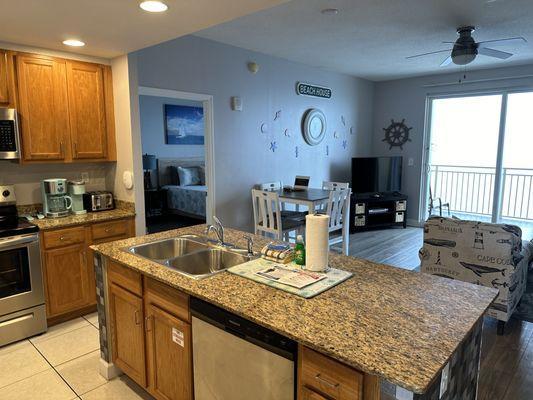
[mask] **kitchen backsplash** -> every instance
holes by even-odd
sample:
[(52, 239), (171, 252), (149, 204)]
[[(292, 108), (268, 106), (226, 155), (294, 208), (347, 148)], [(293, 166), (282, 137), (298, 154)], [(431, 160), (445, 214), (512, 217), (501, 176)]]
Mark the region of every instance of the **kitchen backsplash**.
[(106, 182), (107, 171), (111, 168), (111, 164), (28, 164), (22, 165), (6, 161), (0, 161), (0, 185), (15, 185), (15, 192), (17, 199), (17, 205), (37, 205), (42, 204), (42, 198), (40, 190), (40, 183), (42, 179), (52, 178), (81, 179), (81, 173), (89, 173), (89, 183), (85, 185), (87, 190), (113, 190), (113, 182)]

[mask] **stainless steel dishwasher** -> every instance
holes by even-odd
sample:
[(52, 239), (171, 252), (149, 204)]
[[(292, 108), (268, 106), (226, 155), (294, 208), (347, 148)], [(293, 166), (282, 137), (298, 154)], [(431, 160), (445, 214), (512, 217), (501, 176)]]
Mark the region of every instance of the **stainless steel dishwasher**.
[(297, 343), (283, 336), (215, 306), (195, 298), (191, 298), (194, 383), (195, 400), (292, 400), (296, 398), (295, 392), (297, 348)]

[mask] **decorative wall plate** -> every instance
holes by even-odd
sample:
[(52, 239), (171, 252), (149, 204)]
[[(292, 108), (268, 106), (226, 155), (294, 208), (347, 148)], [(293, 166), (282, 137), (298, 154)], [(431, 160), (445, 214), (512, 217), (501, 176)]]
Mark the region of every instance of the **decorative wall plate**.
[(304, 140), (310, 145), (313, 146), (317, 145), (322, 142), (325, 136), (327, 127), (326, 117), (322, 111), (318, 109), (308, 109), (304, 115), (302, 126), (302, 132)]

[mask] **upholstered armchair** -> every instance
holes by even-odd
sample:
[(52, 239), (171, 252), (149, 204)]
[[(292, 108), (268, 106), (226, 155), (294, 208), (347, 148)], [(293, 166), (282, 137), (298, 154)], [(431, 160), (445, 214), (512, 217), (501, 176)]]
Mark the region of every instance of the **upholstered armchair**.
[(421, 261), (421, 272), (495, 288), (499, 290), (499, 294), (487, 313), (498, 320), (498, 334), (502, 334), (505, 326), (520, 300), (526, 286), (528, 265), (531, 258), (531, 252), (528, 244), (523, 245), (521, 238), (522, 233), (519, 227), (505, 224), (494, 224), (439, 217), (431, 217), (424, 225), (424, 243), (419, 253)]

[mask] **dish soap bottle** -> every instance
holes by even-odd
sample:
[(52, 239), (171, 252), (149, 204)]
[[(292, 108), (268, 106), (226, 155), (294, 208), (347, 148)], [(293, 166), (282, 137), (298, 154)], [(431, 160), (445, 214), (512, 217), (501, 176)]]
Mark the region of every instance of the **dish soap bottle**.
[(304, 244), (303, 237), (302, 235), (297, 235), (296, 244), (294, 249), (295, 253), (295, 263), (302, 266), (305, 265), (305, 248)]

